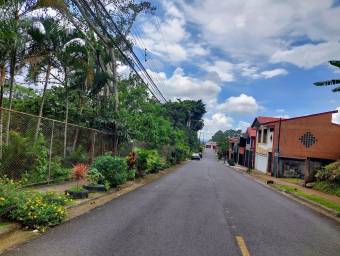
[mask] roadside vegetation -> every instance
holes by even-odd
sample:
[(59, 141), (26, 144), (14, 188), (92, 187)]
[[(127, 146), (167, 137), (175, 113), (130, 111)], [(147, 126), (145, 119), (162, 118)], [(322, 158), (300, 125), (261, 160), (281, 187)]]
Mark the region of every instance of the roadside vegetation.
[(315, 176), (317, 180), (313, 187), (315, 189), (331, 194), (335, 195), (340, 197), (340, 160), (337, 161), (326, 166), (317, 172)]
[(297, 188), (286, 185), (277, 184), (273, 184), (272, 186), (282, 191), (290, 193), (304, 198), (324, 206), (331, 209), (335, 210), (338, 213), (340, 213), (340, 204), (336, 203), (321, 197), (309, 194), (307, 194), (301, 191)]
[[(200, 100), (181, 100), (160, 102), (137, 73), (117, 74), (118, 68), (124, 68), (129, 62), (117, 48), (131, 51), (134, 42), (127, 42), (119, 36), (115, 40), (115, 45), (106, 46), (95, 32), (95, 27), (88, 26), (86, 19), (70, 1), (14, 0), (12, 1), (0, 1), (0, 179), (0, 218), (21, 223), (29, 228), (42, 230), (60, 223), (66, 216), (65, 206), (70, 202), (70, 196), (81, 194), (88, 189), (101, 189), (108, 190), (151, 173), (156, 173), (188, 158), (192, 152), (198, 152), (200, 147), (197, 132), (203, 128), (203, 116), (206, 112), (204, 103)], [(123, 15), (119, 16), (119, 24), (123, 34), (128, 35), (137, 15), (153, 13), (154, 9), (150, 2), (114, 1)], [(80, 137), (80, 129), (76, 129), (71, 133), (67, 128), (69, 123), (104, 132), (109, 135), (107, 139), (112, 147), (101, 155), (91, 158), (91, 136)], [(47, 174), (50, 181), (77, 180), (77, 185), (67, 191), (69, 196), (35, 192), (26, 185), (46, 182)], [(50, 154), (47, 143), (51, 138), (43, 133), (45, 128), (43, 118), (47, 118), (63, 122), (63, 131), (57, 131), (60, 139), (55, 139), (53, 146), (56, 153)], [(18, 118), (14, 118), (13, 111), (22, 112), (36, 116), (33, 123)], [(72, 138), (72, 146), (65, 145), (68, 138)], [(84, 180), (88, 182), (86, 189), (81, 185)], [(52, 8), (58, 15), (50, 16)], [(25, 132), (20, 128), (25, 126)]]

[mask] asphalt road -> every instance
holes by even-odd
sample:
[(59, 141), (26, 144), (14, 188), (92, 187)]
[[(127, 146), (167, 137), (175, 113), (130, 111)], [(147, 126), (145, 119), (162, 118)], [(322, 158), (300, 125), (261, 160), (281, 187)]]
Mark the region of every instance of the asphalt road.
[(202, 161), (192, 161), (173, 173), (135, 191), (124, 195), (117, 199), (82, 216), (60, 226), (4, 255), (43, 256), (71, 255), (92, 256), (100, 255), (131, 256), (227, 256), (242, 255), (236, 236), (244, 240), (243, 250), (247, 247), (250, 255), (265, 256), (287, 255), (292, 256), (312, 255), (333, 256), (340, 255), (340, 227), (332, 221), (293, 201), (255, 182), (249, 178), (228, 168), (215, 160), (210, 151)]

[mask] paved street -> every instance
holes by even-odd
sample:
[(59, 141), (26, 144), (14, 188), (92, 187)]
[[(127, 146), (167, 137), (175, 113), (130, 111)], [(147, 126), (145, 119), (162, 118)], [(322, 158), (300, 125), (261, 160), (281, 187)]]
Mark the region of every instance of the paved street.
[(76, 219), (64, 224), (29, 242), (6, 255), (42, 256), (73, 255), (158, 256), (227, 256), (242, 255), (236, 236), (244, 242), (251, 255), (263, 256), (288, 255), (293, 256), (312, 255), (333, 256), (340, 254), (340, 227), (333, 222), (265, 187), (217, 162), (211, 152), (207, 152), (203, 161), (192, 161), (170, 174), (153, 183), (125, 195)]

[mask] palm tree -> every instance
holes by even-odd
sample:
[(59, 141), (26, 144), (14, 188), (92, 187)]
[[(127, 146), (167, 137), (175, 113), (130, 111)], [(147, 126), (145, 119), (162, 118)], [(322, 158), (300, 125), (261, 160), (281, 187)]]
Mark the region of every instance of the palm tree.
[(11, 46), (15, 37), (15, 35), (11, 29), (11, 27), (3, 20), (1, 20), (0, 23), (0, 160), (2, 157), (3, 133), (3, 110), (2, 112), (3, 104), (3, 99), (4, 89), (6, 77), (6, 71), (7, 73), (6, 65), (8, 62), (9, 57), (11, 49)]
[(35, 82), (38, 82), (39, 77), (41, 74), (45, 74), (44, 84), (40, 106), (38, 115), (38, 119), (36, 129), (34, 140), (34, 144), (36, 142), (38, 137), (41, 124), (41, 119), (43, 115), (44, 104), (46, 97), (46, 92), (50, 78), (51, 72), (54, 67), (56, 67), (58, 61), (57, 56), (57, 50), (62, 47), (61, 42), (61, 38), (62, 28), (59, 26), (57, 21), (51, 18), (47, 18), (34, 22), (32, 26), (28, 31), (31, 39), (28, 49), (27, 57), (27, 61), (29, 64), (28, 80)]
[[(339, 85), (340, 83), (340, 79), (333, 79), (331, 80), (316, 82), (315, 81), (314, 85), (319, 86), (324, 86), (335, 85)], [(338, 60), (333, 60), (328, 62), (330, 63), (330, 64), (338, 68), (340, 68), (340, 61)], [(339, 92), (340, 90), (340, 86), (337, 86), (331, 91), (335, 92)]]

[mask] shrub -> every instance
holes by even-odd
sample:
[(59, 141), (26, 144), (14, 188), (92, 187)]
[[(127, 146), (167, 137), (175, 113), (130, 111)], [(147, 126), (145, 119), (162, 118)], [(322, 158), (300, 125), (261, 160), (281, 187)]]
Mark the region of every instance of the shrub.
[(190, 150), (187, 146), (179, 144), (177, 144), (173, 149), (169, 151), (167, 158), (167, 162), (172, 165), (179, 163), (182, 161), (186, 160), (190, 154)]
[(136, 162), (137, 173), (139, 177), (141, 177), (145, 175), (147, 173), (148, 169), (148, 161), (147, 163), (148, 155), (148, 150), (140, 148), (139, 147), (136, 151), (137, 155)]
[(228, 163), (230, 166), (234, 166), (235, 164), (234, 160), (233, 159), (229, 159), (228, 162)]
[(45, 201), (41, 193), (25, 193), (25, 200), (19, 202), (14, 209), (10, 212), (10, 218), (18, 221), (22, 223), (22, 224), (31, 228), (42, 230), (46, 229), (48, 227), (54, 226), (60, 223), (66, 216), (66, 211), (64, 207), (58, 203), (53, 203)]
[(109, 182), (112, 187), (125, 183), (127, 179), (127, 171), (128, 167), (125, 159), (120, 157), (113, 157), (109, 155), (105, 155), (97, 158), (91, 166), (91, 168), (95, 168), (96, 169), (103, 175), (105, 180)]
[(317, 171), (316, 175), (314, 176), (316, 177), (318, 181), (328, 181), (334, 183), (340, 184), (340, 161), (336, 161), (336, 162), (330, 164), (326, 166), (321, 168), (321, 170)]
[(29, 183), (34, 183), (38, 182), (45, 181), (47, 177), (48, 163), (48, 151), (45, 145), (45, 141), (43, 135), (39, 136), (37, 141), (33, 146), (33, 140), (30, 136), (25, 137), (25, 136), (11, 130), (10, 135), (10, 142), (8, 145), (4, 145), (3, 150), (3, 156), (0, 163), (0, 175), (6, 175), (12, 178), (17, 180), (23, 178), (27, 179)]
[(55, 158), (51, 163), (51, 170), (52, 174), (51, 175), (51, 179), (56, 180), (66, 179), (70, 178), (71, 174), (71, 169), (69, 168), (65, 168), (61, 165), (61, 161), (59, 158)]
[(90, 184), (99, 184), (104, 181), (104, 177), (102, 173), (100, 173), (96, 168), (92, 168), (88, 171), (87, 175), (88, 181), (89, 179)]
[(9, 217), (9, 214), (14, 207), (20, 202), (18, 201), (23, 201), (23, 193), (20, 193), (21, 186), (19, 183), (15, 183), (11, 180), (7, 178), (2, 178), (4, 179), (0, 179), (0, 217), (7, 218)]
[(331, 172), (325, 168), (321, 168), (315, 175), (315, 177), (316, 177), (318, 181), (324, 181), (328, 180), (331, 175)]
[(55, 194), (50, 192), (46, 193), (40, 193), (22, 189), (21, 184), (8, 179), (0, 179), (0, 217), (19, 222), (28, 227), (37, 229), (44, 230), (48, 227), (59, 224), (66, 216), (66, 212), (64, 206), (70, 201), (64, 196)]
[(162, 169), (164, 169), (165, 163), (164, 161), (156, 150), (148, 150), (147, 163), (147, 168), (151, 173), (155, 173)]
[(142, 176), (148, 173), (148, 172), (155, 173), (162, 169), (164, 169), (166, 165), (165, 162), (159, 154), (157, 150), (149, 150), (140, 148), (135, 152), (137, 152), (136, 165), (139, 177), (140, 176)]
[(71, 167), (76, 164), (79, 163), (84, 163), (88, 162), (88, 156), (87, 152), (83, 149), (83, 147), (79, 145), (72, 151), (68, 153), (66, 157), (63, 161), (63, 165), (68, 166), (66, 167)]
[(132, 170), (128, 170), (127, 176), (127, 180), (131, 180), (130, 181), (135, 179), (136, 173), (136, 172), (133, 168)]

